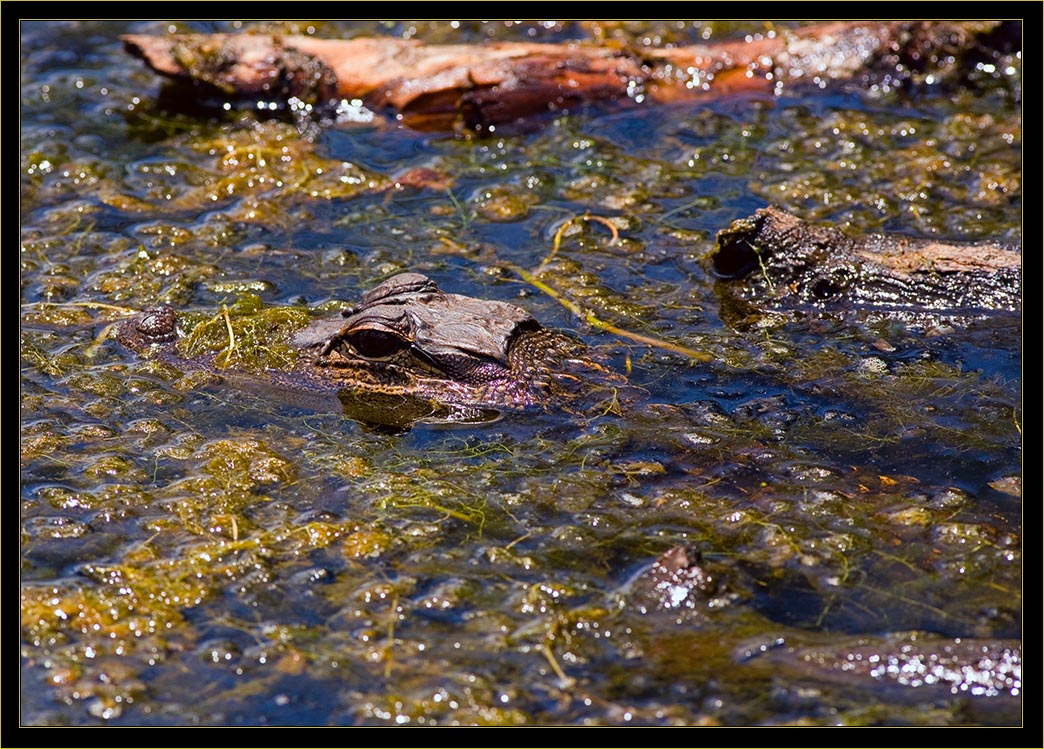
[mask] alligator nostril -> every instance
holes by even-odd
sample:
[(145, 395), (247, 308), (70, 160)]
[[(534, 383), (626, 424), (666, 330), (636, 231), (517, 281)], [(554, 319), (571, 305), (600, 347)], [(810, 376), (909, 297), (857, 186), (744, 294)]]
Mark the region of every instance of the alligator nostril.
[(116, 339), (122, 344), (134, 350), (140, 350), (154, 344), (163, 344), (175, 341), (178, 337), (177, 326), (177, 315), (171, 307), (163, 307), (144, 312), (118, 325), (115, 332)]
[(176, 339), (176, 315), (173, 309), (168, 306), (160, 309), (148, 311), (139, 318), (136, 327), (141, 336), (148, 342), (154, 342), (158, 343), (167, 342)]

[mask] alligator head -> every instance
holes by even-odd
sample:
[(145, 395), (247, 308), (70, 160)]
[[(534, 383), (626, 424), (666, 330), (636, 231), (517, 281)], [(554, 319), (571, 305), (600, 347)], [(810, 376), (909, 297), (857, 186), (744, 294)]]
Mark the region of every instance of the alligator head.
[[(399, 427), (418, 421), (482, 421), (497, 417), (501, 411), (535, 407), (550, 408), (573, 399), (587, 382), (621, 380), (587, 357), (582, 342), (542, 326), (530, 313), (512, 304), (445, 293), (431, 279), (415, 272), (392, 277), (365, 294), (360, 304), (335, 318), (316, 320), (294, 334), (288, 342), (298, 355), (291, 371), (270, 373), (272, 383), (299, 389), (337, 392), (347, 414), (366, 423)], [(157, 347), (184, 363), (187, 358), (178, 356), (179, 315), (168, 307), (147, 311), (120, 324), (115, 335), (120, 342), (135, 350)], [(218, 370), (213, 357), (193, 357), (204, 368)]]

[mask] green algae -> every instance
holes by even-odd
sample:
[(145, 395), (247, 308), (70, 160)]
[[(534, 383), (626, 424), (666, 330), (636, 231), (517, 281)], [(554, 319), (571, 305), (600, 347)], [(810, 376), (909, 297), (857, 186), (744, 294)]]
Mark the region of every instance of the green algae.
[(216, 353), (215, 364), (220, 369), (229, 368), (257, 373), (272, 369), (288, 371), (293, 367), (297, 353), (289, 344), (292, 333), (305, 326), (310, 318), (306, 310), (287, 308), (271, 308), (260, 311), (260, 298), (252, 294), (241, 295), (234, 304), (213, 317), (196, 323), (178, 343), (179, 353), (188, 359), (208, 353)]

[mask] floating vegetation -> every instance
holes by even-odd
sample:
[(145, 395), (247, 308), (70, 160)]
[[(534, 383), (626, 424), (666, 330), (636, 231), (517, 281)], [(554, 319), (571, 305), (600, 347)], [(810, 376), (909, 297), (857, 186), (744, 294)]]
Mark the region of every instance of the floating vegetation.
[(292, 368), (296, 358), (296, 352), (289, 344), (291, 335), (306, 325), (310, 318), (306, 310), (289, 308), (269, 308), (262, 310), (259, 296), (248, 294), (241, 295), (231, 307), (224, 306), (219, 314), (195, 324), (178, 343), (179, 354), (189, 358), (216, 352), (215, 365), (220, 369), (230, 368), (257, 373), (272, 369), (286, 371)]

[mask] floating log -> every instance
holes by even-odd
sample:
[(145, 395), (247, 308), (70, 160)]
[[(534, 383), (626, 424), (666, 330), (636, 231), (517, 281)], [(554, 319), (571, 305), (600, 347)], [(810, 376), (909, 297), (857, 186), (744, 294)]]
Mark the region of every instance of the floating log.
[(295, 98), (310, 104), (357, 99), (373, 110), (390, 112), (415, 128), (438, 129), (459, 127), (482, 132), (541, 113), (598, 102), (715, 98), (743, 91), (771, 93), (786, 85), (850, 80), (884, 71), (894, 83), (925, 67), (954, 67), (963, 54), (1013, 42), (1022, 33), (1019, 22), (891, 22), (827, 22), (794, 29), (780, 28), (740, 40), (671, 48), (620, 48), (572, 43), (565, 44), (498, 42), (469, 45), (428, 45), (418, 41), (384, 37), (338, 40), (292, 35), (215, 34), (123, 37), (125, 48), (164, 76), (197, 84), (225, 97), (285, 101)]

